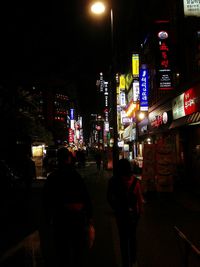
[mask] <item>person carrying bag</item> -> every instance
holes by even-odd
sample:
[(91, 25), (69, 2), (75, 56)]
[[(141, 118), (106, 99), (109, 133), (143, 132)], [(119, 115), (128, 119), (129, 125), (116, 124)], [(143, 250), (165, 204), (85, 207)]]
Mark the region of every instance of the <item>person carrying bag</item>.
[(136, 232), (139, 219), (142, 212), (143, 206), (143, 197), (141, 191), (140, 183), (138, 179), (132, 173), (131, 166), (130, 162), (126, 159), (121, 159), (118, 163), (117, 171), (115, 176), (111, 177), (108, 183), (107, 194), (107, 199), (110, 205), (114, 212), (118, 229), (120, 242), (121, 255), (123, 267), (132, 267), (136, 262)]

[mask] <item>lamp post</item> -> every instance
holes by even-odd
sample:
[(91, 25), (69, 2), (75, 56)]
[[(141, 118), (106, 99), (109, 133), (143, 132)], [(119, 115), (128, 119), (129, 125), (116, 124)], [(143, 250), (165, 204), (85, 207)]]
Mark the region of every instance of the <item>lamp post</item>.
[[(119, 159), (118, 143), (118, 139), (117, 118), (117, 99), (116, 88), (115, 83), (116, 85), (115, 74), (115, 60), (114, 39), (114, 35), (113, 10), (111, 6), (110, 11), (110, 24), (111, 44), (111, 56), (110, 75), (110, 79), (111, 97), (111, 101), (112, 101), (111, 105), (112, 109), (113, 133), (113, 145), (112, 149), (113, 165), (113, 172), (115, 175), (116, 171), (117, 163)], [(93, 14), (99, 15), (103, 14), (106, 10), (106, 5), (102, 2), (94, 2), (91, 6), (91, 10)]]

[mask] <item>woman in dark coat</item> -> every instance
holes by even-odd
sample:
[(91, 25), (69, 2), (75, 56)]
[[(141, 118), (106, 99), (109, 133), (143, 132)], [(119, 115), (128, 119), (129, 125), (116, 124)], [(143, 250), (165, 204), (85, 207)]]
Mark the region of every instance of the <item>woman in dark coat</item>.
[(108, 185), (107, 196), (108, 201), (112, 208), (114, 212), (118, 229), (120, 241), (121, 254), (123, 267), (132, 267), (136, 260), (136, 232), (138, 221), (142, 211), (143, 199), (139, 180), (132, 174), (130, 162), (126, 159), (119, 160), (116, 175), (112, 177), (109, 181)]
[(43, 199), (45, 218), (46, 223), (52, 225), (54, 246), (56, 255), (56, 261), (53, 266), (66, 267), (79, 267), (84, 266), (88, 247), (88, 234), (87, 229), (92, 223), (93, 212), (92, 209), (92, 204), (85, 184), (82, 178), (74, 167), (72, 154), (64, 147), (58, 150), (58, 168), (49, 175), (44, 186)]

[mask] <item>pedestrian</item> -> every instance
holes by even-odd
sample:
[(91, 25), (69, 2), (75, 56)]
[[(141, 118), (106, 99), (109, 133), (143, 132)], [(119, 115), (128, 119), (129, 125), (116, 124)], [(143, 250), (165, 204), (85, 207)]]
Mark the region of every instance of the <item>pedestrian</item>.
[(101, 152), (100, 150), (97, 150), (95, 156), (95, 158), (97, 169), (98, 170), (102, 169), (101, 168), (102, 157)]
[(122, 263), (122, 267), (132, 267), (136, 262), (136, 232), (139, 219), (142, 211), (143, 201), (143, 197), (141, 192), (140, 183), (138, 179), (132, 174), (131, 165), (128, 159), (120, 159), (118, 163), (117, 168), (116, 175), (112, 176), (108, 182), (107, 195), (107, 199), (110, 205), (114, 212), (118, 229), (120, 244)]
[[(93, 210), (91, 200), (84, 181), (80, 175), (76, 170), (74, 165), (72, 153), (68, 151), (67, 147), (63, 147), (58, 150), (57, 156), (58, 162), (58, 168), (48, 175), (43, 191), (44, 217), (46, 224), (51, 225), (53, 234), (53, 247), (55, 251), (55, 257), (56, 259), (52, 266), (63, 267), (79, 267), (86, 266), (86, 258), (88, 253), (94, 239), (93, 214)], [(89, 234), (88, 229), (92, 230), (92, 236)]]
[(30, 199), (32, 191), (32, 184), (33, 182), (36, 178), (36, 168), (35, 163), (32, 158), (31, 151), (30, 153), (29, 147), (24, 146), (26, 145), (21, 145), (14, 164), (15, 166), (14, 168), (17, 174), (20, 179), (23, 186), (25, 190), (25, 194), (28, 199)]

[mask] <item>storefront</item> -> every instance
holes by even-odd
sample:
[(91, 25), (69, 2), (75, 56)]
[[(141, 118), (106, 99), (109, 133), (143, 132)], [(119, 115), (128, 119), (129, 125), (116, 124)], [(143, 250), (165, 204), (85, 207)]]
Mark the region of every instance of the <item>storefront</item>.
[[(174, 134), (169, 131), (169, 127), (172, 122), (172, 103), (170, 99), (168, 101), (159, 105), (155, 107), (149, 112), (148, 119), (147, 135), (146, 135), (144, 140), (143, 159), (143, 169), (142, 174), (144, 190), (147, 191), (170, 192), (174, 190), (173, 186), (174, 182), (173, 182), (176, 164), (174, 154), (175, 156), (175, 138)], [(140, 132), (146, 127), (140, 128)], [(149, 142), (146, 141), (149, 140)]]
[(190, 88), (180, 95), (173, 99), (172, 104), (173, 119), (174, 119), (169, 128), (176, 136), (176, 156), (177, 160), (179, 184), (187, 186), (200, 187), (200, 85), (193, 88)]

